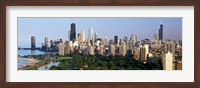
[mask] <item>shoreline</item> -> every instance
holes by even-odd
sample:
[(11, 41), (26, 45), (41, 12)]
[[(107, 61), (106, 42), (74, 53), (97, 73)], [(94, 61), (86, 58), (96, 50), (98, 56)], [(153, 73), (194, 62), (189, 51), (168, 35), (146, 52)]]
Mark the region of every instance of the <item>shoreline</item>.
[(33, 65), (38, 62), (40, 61), (33, 58), (30, 58), (18, 57), (18, 59), (25, 60), (29, 61), (21, 66), (25, 67), (27, 65)]

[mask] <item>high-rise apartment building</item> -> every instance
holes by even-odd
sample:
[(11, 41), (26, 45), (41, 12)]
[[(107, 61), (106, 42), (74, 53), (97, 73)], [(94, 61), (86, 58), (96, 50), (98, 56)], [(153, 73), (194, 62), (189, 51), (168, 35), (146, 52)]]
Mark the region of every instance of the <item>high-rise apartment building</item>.
[(85, 42), (85, 33), (82, 29), (81, 34), (81, 42)]
[(125, 56), (126, 54), (126, 50), (127, 52), (126, 47), (126, 45), (124, 41), (122, 41), (122, 45), (121, 43), (119, 50), (120, 55)]
[(169, 51), (164, 55), (163, 60), (163, 70), (173, 70), (173, 56), (171, 52)]
[(63, 43), (59, 43), (58, 45), (59, 51), (59, 55), (60, 55), (64, 56), (65, 54), (65, 47)]
[(173, 57), (172, 58), (174, 62), (175, 58), (175, 44), (171, 41), (169, 40), (165, 42), (165, 53), (164, 51), (165, 54), (169, 52), (171, 53)]
[(135, 34), (131, 35), (132, 45), (134, 48), (137, 41), (137, 36), (138, 35)]
[(31, 39), (31, 50), (35, 50), (36, 44), (36, 40), (35, 36), (32, 36)]
[(49, 44), (49, 40), (46, 36), (44, 41), (45, 43), (45, 45), (46, 47), (48, 42)]
[(110, 44), (108, 47), (108, 50), (109, 54), (114, 56), (115, 54), (115, 45)]
[(96, 32), (94, 35), (94, 41), (97, 41), (98, 35)]
[(143, 62), (144, 61), (148, 59), (146, 58), (147, 56), (146, 52), (146, 49), (143, 45), (141, 48), (140, 46), (140, 58)]
[(146, 57), (145, 58), (147, 59), (147, 54), (149, 54), (149, 45), (148, 44), (144, 44), (145, 51), (145, 55)]
[(108, 37), (105, 37), (103, 40), (103, 45), (108, 45)]
[(134, 58), (135, 60), (139, 60), (140, 56), (140, 49), (138, 48), (136, 48), (134, 54)]
[(68, 39), (65, 43), (65, 54), (70, 54), (70, 49), (71, 49), (70, 45), (70, 41)]
[(88, 36), (89, 40), (92, 40), (93, 33), (93, 29), (91, 28), (89, 28), (88, 31)]
[(71, 32), (69, 30), (68, 33), (68, 40), (70, 41)]

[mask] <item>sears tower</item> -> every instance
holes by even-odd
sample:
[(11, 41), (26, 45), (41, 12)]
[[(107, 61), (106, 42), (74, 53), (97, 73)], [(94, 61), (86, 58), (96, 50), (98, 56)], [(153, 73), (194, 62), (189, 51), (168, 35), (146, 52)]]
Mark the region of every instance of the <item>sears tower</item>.
[(159, 35), (159, 40), (163, 40), (163, 24), (160, 24)]
[(71, 24), (70, 37), (70, 41), (74, 41), (73, 42), (76, 40), (76, 27), (75, 23), (73, 23)]

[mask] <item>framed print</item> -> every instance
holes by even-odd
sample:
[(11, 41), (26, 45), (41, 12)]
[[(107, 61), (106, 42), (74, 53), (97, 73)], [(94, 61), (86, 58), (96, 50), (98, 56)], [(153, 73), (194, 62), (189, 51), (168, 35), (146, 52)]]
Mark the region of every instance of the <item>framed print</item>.
[(48, 87), (46, 88), (60, 87), (140, 87), (144, 88), (149, 87), (199, 87), (200, 82), (199, 71), (199, 32), (199, 0), (178, 0), (172, 1), (164, 0), (142, 1), (128, 0), (102, 0), (104, 1), (93, 0), (53, 1), (54, 0), (45, 1), (29, 0), (27, 1), (23, 0), (19, 1), (11, 0), (4, 0), (0, 2), (1, 15), (0, 20), (1, 29), (0, 34), (1, 43), (0, 41), (0, 77), (1, 87), (5, 88), (10, 87), (34, 87)]

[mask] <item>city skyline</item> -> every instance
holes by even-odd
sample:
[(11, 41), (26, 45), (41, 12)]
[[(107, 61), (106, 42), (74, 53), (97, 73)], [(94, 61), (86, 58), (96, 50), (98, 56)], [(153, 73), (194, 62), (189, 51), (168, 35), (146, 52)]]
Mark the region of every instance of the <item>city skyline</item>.
[[(105, 23), (109, 20), (103, 18), (92, 18), (98, 20), (99, 28), (103, 29), (96, 31), (94, 27), (90, 26), (85, 30), (83, 29), (79, 30), (79, 23), (74, 21), (76, 19), (70, 19), (74, 22), (67, 24), (70, 25), (68, 30), (56, 29), (56, 31), (52, 30), (45, 30), (46, 25), (41, 25), (44, 23), (41, 23), (40, 30), (35, 35), (31, 30), (26, 33), (31, 33), (32, 36), (30, 38), (31, 48), (18, 46), (18, 51), (25, 50), (26, 54), (21, 56), (19, 53), (18, 58), (26, 60), (33, 60), (32, 63), (28, 63), (20, 68), (18, 69), (33, 69), (37, 70), (44, 66), (49, 65), (53, 62), (54, 63), (59, 62), (57, 64), (43, 68), (43, 69), (52, 70), (102, 70), (100, 69), (109, 70), (134, 70), (141, 69), (157, 70), (182, 70), (182, 41), (180, 36), (178, 39), (180, 41), (176, 42), (175, 35), (182, 36), (180, 32), (176, 32), (175, 30), (171, 30), (172, 33), (170, 33), (171, 26), (180, 27), (177, 22), (172, 25), (168, 25), (174, 22), (171, 20), (177, 21), (178, 19), (173, 18), (169, 18), (171, 22), (166, 24), (166, 28), (163, 21), (159, 23), (159, 27), (157, 28), (156, 32), (151, 29), (150, 24), (154, 22), (155, 20), (146, 23), (144, 18), (129, 18), (131, 19), (123, 18), (109, 18), (113, 21), (110, 23)], [(37, 46), (37, 39), (38, 35), (43, 35), (43, 38), (39, 38), (42, 44), (41, 46)], [(53, 27), (57, 28), (59, 24), (49, 24), (48, 28)], [(59, 33), (55, 38), (51, 38), (51, 33), (54, 34)], [(43, 54), (36, 55), (36, 52), (43, 52)], [(45, 19), (46, 23), (53, 21)], [(85, 22), (83, 26), (87, 26), (88, 22)], [(50, 35), (44, 36), (45, 33), (49, 33)], [(135, 29), (145, 28), (142, 30), (135, 30)], [(63, 33), (66, 37), (60, 37)], [(171, 38), (165, 37), (169, 35), (172, 36)], [(28, 54), (29, 50), (33, 53)], [(103, 34), (101, 37), (101, 32), (105, 32)], [(36, 29), (39, 25), (34, 26)], [(138, 19), (137, 23), (133, 23)], [(96, 25), (94, 21), (92, 25)], [(104, 22), (99, 22), (103, 19)], [(61, 21), (55, 21), (59, 23)], [(143, 34), (144, 31), (147, 34)], [(119, 23), (114, 23), (117, 21)], [(117, 30), (118, 26), (120, 28)], [(33, 22), (31, 26), (34, 24)], [(115, 28), (115, 30), (112, 29)]]
[[(123, 39), (126, 35), (126, 37), (130, 38), (132, 34), (136, 34), (138, 39), (139, 40), (147, 38), (152, 40), (155, 33), (158, 35), (159, 34), (160, 24), (163, 24), (163, 29), (164, 35), (163, 33), (164, 40), (167, 39), (173, 39), (178, 40), (182, 38), (182, 18), (18, 18), (18, 44), (30, 44), (30, 37), (35, 35), (36, 39), (36, 46), (38, 47), (37, 43), (42, 43), (44, 42), (44, 38), (47, 37), (54, 40), (62, 38), (64, 41), (68, 39), (68, 31), (70, 31), (71, 23), (75, 23), (76, 25), (76, 34), (75, 39), (78, 35), (79, 32), (80, 34), (82, 29), (85, 33), (85, 37), (87, 40), (88, 36), (88, 29), (91, 28), (93, 29), (93, 34), (96, 33), (98, 34), (98, 38), (101, 38), (108, 37), (109, 40), (114, 38), (114, 36), (118, 36), (118, 39)], [(152, 30), (147, 32), (146, 30)], [(87, 22), (89, 21), (87, 20), (91, 21), (93, 22)], [(152, 21), (150, 22), (145, 22), (147, 21)], [(119, 31), (123, 30), (123, 32)], [(26, 30), (29, 29), (28, 31)], [(142, 29), (140, 30), (137, 29)], [(26, 37), (23, 36), (28, 36)]]

